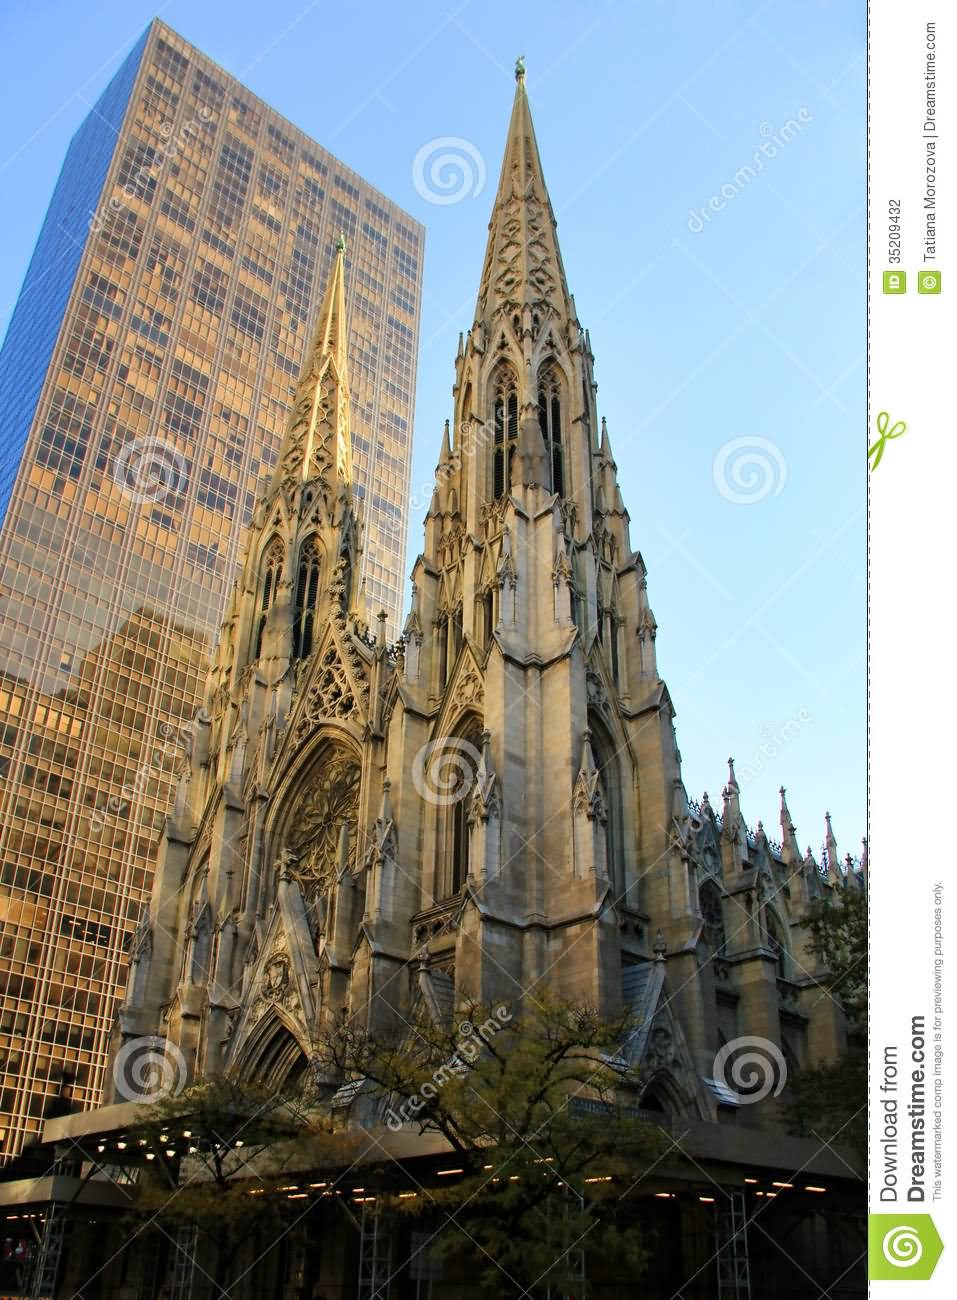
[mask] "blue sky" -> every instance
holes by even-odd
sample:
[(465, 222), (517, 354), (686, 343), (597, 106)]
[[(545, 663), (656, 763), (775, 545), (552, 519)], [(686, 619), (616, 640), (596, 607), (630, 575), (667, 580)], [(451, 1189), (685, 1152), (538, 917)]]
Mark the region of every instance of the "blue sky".
[[(70, 136), (143, 26), (156, 14), (425, 223), (428, 232), (412, 487), (417, 502), (434, 469), (443, 420), (450, 415), (455, 341), (471, 322), (519, 52), (527, 56), (528, 88), (571, 290), (596, 355), (600, 411), (607, 417), (636, 547), (647, 563), (660, 669), (672, 693), (688, 791), (719, 801), (729, 753), (736, 757), (745, 817), (777, 838), (778, 786), (785, 783), (799, 838), (819, 852), (825, 808), (831, 808), (840, 851), (858, 853), (865, 815), (865, 10), (861, 0), (537, 3), (309, 4), (305, 2), (96, 0), (84, 6), (49, 0), (0, 12), (0, 191), (4, 236), (0, 250), (0, 328), (4, 331)], [(436, 205), (415, 188), (412, 161), (443, 136), (466, 142), (473, 173), (460, 201)], [(421, 538), (419, 509), (412, 521), (407, 570)]]

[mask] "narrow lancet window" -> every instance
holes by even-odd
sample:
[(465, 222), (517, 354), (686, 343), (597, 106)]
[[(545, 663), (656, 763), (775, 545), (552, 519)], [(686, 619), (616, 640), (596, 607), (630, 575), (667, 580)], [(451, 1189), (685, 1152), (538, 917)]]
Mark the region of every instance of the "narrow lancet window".
[(321, 559), (318, 545), (315, 538), (311, 537), (304, 544), (301, 551), (297, 579), (293, 648), (294, 658), (306, 658), (312, 653), (316, 604), (321, 567)]
[(561, 384), (557, 369), (554, 364), (549, 364), (542, 370), (539, 382), (538, 405), (539, 423), (551, 471), (553, 491), (563, 496), (565, 491), (564, 474), (564, 450), (562, 438), (562, 417)]
[(517, 389), (513, 373), (509, 367), (503, 366), (499, 373), (494, 389), (493, 495), (496, 501), (508, 493), (511, 477), (511, 465), (518, 436), (518, 402)]

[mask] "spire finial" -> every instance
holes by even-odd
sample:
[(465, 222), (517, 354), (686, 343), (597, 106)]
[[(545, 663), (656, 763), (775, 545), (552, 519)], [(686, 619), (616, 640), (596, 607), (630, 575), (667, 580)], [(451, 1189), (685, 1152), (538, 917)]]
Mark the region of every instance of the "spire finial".
[(342, 232), (340, 231), (337, 237), (335, 245), (337, 253), (344, 253), (346, 248), (345, 238)]
[(516, 60), (515, 65), (515, 75), (516, 81), (523, 82), (526, 71), (525, 59), (524, 55), (519, 55)]
[[(273, 482), (296, 478), (302, 481), (326, 475), (333, 492), (352, 487), (352, 454), (349, 424), (350, 401), (347, 353), (348, 338), (345, 299), (344, 239), (340, 233), (336, 243), (337, 250), (319, 308), (311, 348), (301, 371)], [(324, 401), (320, 402), (319, 395), (327, 384), (336, 390), (329, 404), (331, 413), (326, 418)]]

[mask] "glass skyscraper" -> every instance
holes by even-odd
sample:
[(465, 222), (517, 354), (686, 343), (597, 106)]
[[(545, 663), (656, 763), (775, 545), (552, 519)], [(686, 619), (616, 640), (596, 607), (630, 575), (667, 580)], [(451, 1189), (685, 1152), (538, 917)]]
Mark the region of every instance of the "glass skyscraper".
[(275, 462), (292, 393), (339, 234), (346, 237), (354, 471), (366, 525), (365, 588), (370, 615), (383, 608), (396, 635), (401, 607), (424, 232), (421, 226), (159, 21), (153, 22), (114, 77), (70, 145), (0, 356), (0, 1086), (0, 1154), (13, 1154), (33, 1131), (65, 1076), (81, 1105), (97, 1102), (125, 942), (149, 893), (153, 847), (182, 754), (178, 731), (194, 714), (257, 488)]

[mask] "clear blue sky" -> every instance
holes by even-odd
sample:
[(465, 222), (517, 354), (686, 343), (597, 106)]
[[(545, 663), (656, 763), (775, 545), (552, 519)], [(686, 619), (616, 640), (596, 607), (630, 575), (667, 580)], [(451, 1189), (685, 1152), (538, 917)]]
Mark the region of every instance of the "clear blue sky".
[[(825, 808), (831, 808), (840, 851), (858, 853), (865, 815), (865, 12), (862, 0), (763, 0), (507, 3), (497, 0), (351, 5), (289, 0), (151, 4), (148, 0), (47, 1), (0, 11), (0, 204), (0, 328), (4, 331), (69, 138), (139, 32), (156, 14), (425, 223), (428, 233), (412, 484), (417, 503), (432, 475), (450, 395), (457, 334), (471, 322), (519, 52), (528, 59), (527, 83), (570, 285), (595, 350), (600, 409), (608, 420), (636, 548), (644, 554), (658, 630), (658, 663), (674, 698), (686, 784), (718, 805), (729, 753), (738, 763), (744, 815), (777, 838), (778, 786), (784, 782), (800, 840), (819, 852)], [(413, 159), (440, 136), (466, 140), (488, 168), (483, 190), (443, 206), (425, 200), (413, 185)], [(719, 454), (738, 439), (762, 459), (749, 499)], [(714, 195), (723, 204), (708, 223), (689, 221)], [(419, 547), (422, 506), (413, 517), (407, 569)], [(790, 118), (790, 139), (773, 146)]]

